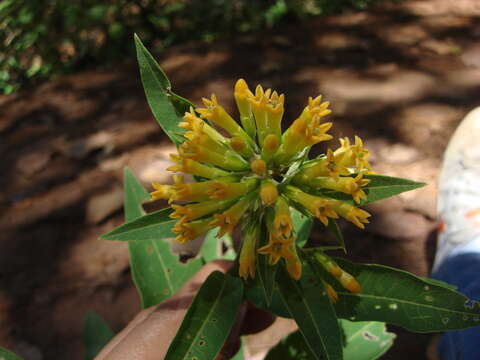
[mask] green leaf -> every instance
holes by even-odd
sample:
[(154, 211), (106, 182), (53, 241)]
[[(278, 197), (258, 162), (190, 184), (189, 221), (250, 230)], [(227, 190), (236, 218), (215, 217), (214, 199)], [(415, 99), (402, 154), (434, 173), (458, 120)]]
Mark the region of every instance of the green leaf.
[(426, 185), (425, 183), (417, 182), (406, 179), (401, 178), (384, 176), (380, 175), (365, 175), (364, 178), (369, 179), (370, 183), (367, 185), (366, 189), (368, 189), (367, 200), (361, 204), (369, 203), (393, 196), (404, 192), (416, 189), (422, 187)]
[(277, 265), (270, 265), (268, 262), (268, 257), (257, 253), (256, 260), (257, 264), (256, 269), (256, 276), (258, 277), (259, 283), (264, 295), (267, 306), (271, 304), (273, 293), (275, 289), (275, 282), (277, 267)]
[(359, 204), (354, 203), (351, 195), (331, 190), (325, 190), (317, 191), (312, 188), (312, 193), (326, 196), (351, 203), (360, 206), (394, 196), (395, 195), (422, 187), (426, 185), (425, 183), (417, 182), (401, 178), (378, 175), (365, 175), (363, 178), (370, 179), (370, 183), (363, 188), (367, 195), (367, 199), (364, 200)]
[(336, 259), (337, 263), (358, 280), (362, 287), (361, 293), (353, 294), (332, 283), (340, 296), (335, 308), (339, 317), (357, 321), (379, 321), (397, 325), (415, 332), (437, 332), (461, 329), (480, 325), (480, 303), (469, 301), (467, 297), (443, 285), (430, 281), (426, 281), (405, 271), (379, 265), (372, 265), (354, 264), (342, 259)]
[(101, 236), (101, 240), (133, 241), (157, 240), (169, 237), (175, 237), (171, 230), (176, 221), (168, 216), (173, 212), (170, 208), (167, 208), (139, 217), (116, 228), (110, 232)]
[(396, 335), (387, 331), (385, 324), (380, 322), (353, 322), (342, 319), (340, 322), (344, 333), (346, 346), (344, 348), (343, 352), (345, 360), (372, 360), (377, 359), (385, 353), (393, 344)]
[(0, 347), (0, 359), (9, 360), (22, 360), (24, 359), (20, 357), (6, 349)]
[(243, 282), (239, 279), (217, 271), (212, 273), (202, 285), (188, 310), (177, 334), (173, 340), (166, 355), (165, 360), (189, 360), (194, 359), (209, 360), (213, 360), (221, 349), (234, 324), (243, 299)]
[[(323, 285), (316, 276), (302, 277), (298, 282), (290, 278), (285, 269), (282, 267), (278, 270), (277, 283), (282, 298), (291, 315), (295, 320), (307, 344), (315, 359), (342, 360), (342, 336), (337, 317)], [(305, 264), (304, 268), (310, 266)]]
[(291, 207), (291, 214), (294, 230), (297, 237), (297, 245), (301, 247), (305, 245), (309, 238), (313, 224), (312, 218), (303, 214), (297, 210)]
[(101, 350), (115, 335), (104, 319), (94, 312), (88, 312), (85, 317), (84, 336), (85, 356), (85, 360), (93, 360), (95, 357)]
[[(178, 257), (171, 253), (170, 244), (161, 238), (170, 235), (170, 230), (166, 231), (159, 231), (154, 231), (155, 239), (144, 239), (141, 241), (129, 241), (129, 245), (131, 269), (133, 279), (141, 299), (142, 307), (146, 308), (161, 302), (174, 294), (178, 288), (184, 284), (190, 277), (198, 271), (202, 264), (201, 259), (191, 259), (185, 264), (179, 262)], [(148, 193), (138, 181), (129, 169), (125, 169), (124, 177), (125, 195), (125, 217), (127, 221), (132, 221), (146, 215), (140, 204), (150, 198)], [(166, 223), (160, 223), (159, 226)]]
[(128, 222), (132, 221), (140, 217), (145, 215), (145, 211), (143, 210), (142, 203), (150, 200), (150, 195), (134, 176), (130, 169), (126, 168), (124, 170), (124, 203), (125, 221)]
[(346, 254), (347, 251), (346, 250), (345, 241), (342, 233), (340, 228), (339, 227), (337, 222), (333, 219), (329, 219), (328, 224), (328, 228), (332, 231), (339, 243), (339, 245), (343, 250)]
[(155, 118), (165, 132), (175, 144), (179, 145), (183, 142), (184, 138), (180, 134), (183, 130), (177, 126), (181, 120), (184, 113), (192, 104), (187, 100), (175, 94), (171, 90), (171, 84), (167, 77), (163, 71), (150, 53), (145, 47), (136, 33), (134, 36), (137, 54), (137, 59), (139, 64), (141, 77), (145, 93), (150, 107)]

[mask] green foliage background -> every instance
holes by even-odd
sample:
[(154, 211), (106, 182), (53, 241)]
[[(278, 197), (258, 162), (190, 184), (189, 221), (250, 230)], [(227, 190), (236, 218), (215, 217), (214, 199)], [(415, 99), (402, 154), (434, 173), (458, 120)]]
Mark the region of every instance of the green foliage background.
[(131, 39), (133, 32), (137, 33), (151, 50), (158, 51), (177, 43), (192, 40), (211, 41), (217, 38), (270, 27), (280, 22), (290, 22), (301, 21), (307, 17), (338, 12), (346, 8), (362, 9), (379, 0), (172, 0), (49, 0), (42, 1), (25, 0), (1, 0), (0, 5), (0, 93), (10, 93), (25, 85), (60, 74), (99, 64), (106, 65), (127, 58), (133, 58), (134, 50)]

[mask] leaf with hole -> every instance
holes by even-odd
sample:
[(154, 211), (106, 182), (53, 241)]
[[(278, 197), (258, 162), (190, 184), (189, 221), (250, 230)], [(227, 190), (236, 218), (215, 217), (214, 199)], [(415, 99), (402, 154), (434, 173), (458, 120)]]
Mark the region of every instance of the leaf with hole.
[(338, 264), (358, 280), (362, 288), (362, 292), (354, 294), (335, 285), (339, 298), (335, 306), (338, 316), (342, 318), (358, 321), (379, 321), (397, 325), (415, 332), (437, 332), (461, 329), (480, 325), (480, 303), (474, 301), (470, 303), (467, 297), (443, 285), (429, 281), (424, 280), (405, 271), (379, 265), (372, 265), (354, 264), (342, 259), (336, 259)]
[(212, 273), (202, 285), (187, 312), (178, 332), (172, 342), (164, 360), (189, 360), (193, 359), (212, 360), (216, 358), (232, 328), (237, 317), (243, 298), (243, 285), (242, 280), (217, 271)]

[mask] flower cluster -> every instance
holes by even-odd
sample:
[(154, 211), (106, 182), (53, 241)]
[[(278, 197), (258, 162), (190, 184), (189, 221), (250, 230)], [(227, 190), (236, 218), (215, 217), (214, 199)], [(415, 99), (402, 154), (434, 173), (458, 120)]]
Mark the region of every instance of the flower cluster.
[[(210, 99), (203, 99), (204, 108), (190, 108), (179, 125), (183, 130), (185, 140), (171, 158), (175, 164), (168, 169), (173, 172), (193, 175), (197, 181), (186, 183), (181, 175), (175, 175), (173, 185), (153, 184), (152, 199), (168, 199), (174, 211), (170, 216), (178, 220), (173, 229), (177, 241), (184, 242), (192, 240), (213, 228), (219, 228), (218, 235), (231, 234), (237, 225), (242, 225), (243, 239), (239, 259), (239, 273), (244, 279), (255, 276), (257, 253), (267, 255), (271, 264), (276, 264), (283, 258), (287, 271), (293, 279), (300, 279), (302, 266), (297, 251), (291, 209), (295, 208), (319, 219), (326, 226), (330, 219), (344, 218), (362, 229), (370, 214), (355, 206), (367, 197), (363, 189), (370, 181), (363, 176), (371, 170), (368, 160), (369, 154), (358, 136), (352, 145), (348, 138), (340, 139), (340, 146), (315, 159), (306, 161), (306, 155), (311, 146), (333, 138), (327, 132), (332, 126), (332, 122), (325, 122), (324, 118), (331, 113), (328, 102), (322, 102), (321, 96), (309, 98), (308, 103), (298, 118), (282, 133), (281, 123), (284, 110), (284, 95), (258, 85), (253, 94), (244, 80), (240, 78), (235, 85), (234, 95), (240, 116), (240, 122), (235, 121), (218, 102), (214, 94)], [(352, 290), (359, 289), (358, 283), (353, 284), (346, 274), (329, 260), (323, 259), (322, 263), (326, 269), (343, 280)], [(341, 201), (328, 196), (329, 192), (340, 192), (351, 196), (352, 201)], [(327, 290), (334, 299), (333, 290), (327, 286)]]

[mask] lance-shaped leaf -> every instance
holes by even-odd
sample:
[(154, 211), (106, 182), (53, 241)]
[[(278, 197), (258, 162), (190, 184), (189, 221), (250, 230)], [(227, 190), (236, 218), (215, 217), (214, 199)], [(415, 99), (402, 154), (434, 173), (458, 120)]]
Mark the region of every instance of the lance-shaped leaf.
[(21, 357), (6, 349), (0, 347), (0, 359), (9, 360), (24, 360)]
[[(170, 244), (161, 238), (170, 235), (170, 231), (171, 225), (168, 225), (168, 232), (158, 228), (154, 231), (155, 239), (150, 240), (143, 238), (143, 241), (129, 241), (129, 246), (131, 269), (133, 279), (140, 297), (143, 309), (159, 303), (174, 294), (177, 289), (195, 273), (198, 271), (202, 264), (200, 259), (192, 259), (185, 264), (180, 262), (177, 256), (171, 253)], [(125, 217), (126, 221), (132, 221), (146, 215), (141, 205), (145, 201), (150, 199), (150, 195), (138, 181), (129, 169), (125, 169), (124, 175)], [(166, 223), (158, 223), (161, 226)]]
[(340, 322), (344, 335), (346, 344), (343, 351), (344, 357), (345, 360), (372, 360), (380, 358), (392, 345), (396, 335), (387, 331), (385, 324), (380, 322), (353, 322), (342, 319)]
[[(282, 298), (288, 310), (296, 322), (307, 344), (315, 359), (339, 360), (343, 359), (342, 354), (342, 336), (337, 317), (324, 287), (319, 278), (315, 276), (302, 277), (299, 281), (292, 280), (281, 265), (277, 273), (277, 284)], [(304, 268), (310, 266), (305, 264)]]
[(85, 356), (85, 360), (93, 360), (94, 358), (107, 343), (114, 337), (114, 333), (105, 321), (98, 315), (94, 312), (88, 312), (85, 317), (84, 336)]
[(345, 270), (355, 277), (362, 287), (362, 292), (354, 294), (336, 286), (339, 298), (335, 308), (339, 317), (359, 321), (380, 321), (400, 326), (415, 332), (437, 332), (461, 329), (480, 325), (480, 303), (469, 301), (467, 297), (438, 282), (426, 281), (407, 272), (380, 265), (368, 265), (354, 264), (342, 259), (336, 259), (337, 263)]
[(270, 265), (268, 262), (268, 257), (264, 255), (257, 254), (256, 259), (257, 264), (256, 267), (256, 277), (258, 278), (258, 282), (265, 298), (265, 303), (270, 306), (275, 288), (275, 282), (277, 267), (277, 265)]
[(163, 239), (169, 237), (175, 237), (171, 230), (176, 221), (168, 216), (173, 212), (170, 208), (167, 208), (147, 214), (128, 222), (101, 236), (102, 240), (132, 241), (155, 240)]
[(370, 180), (369, 184), (363, 188), (368, 198), (364, 200), (359, 204), (354, 203), (352, 196), (341, 192), (330, 190), (322, 190), (312, 189), (312, 193), (318, 194), (345, 201), (353, 204), (362, 206), (363, 205), (390, 197), (398, 194), (425, 186), (425, 183), (417, 182), (401, 178), (378, 175), (365, 175), (364, 178)]
[(194, 359), (211, 360), (215, 359), (222, 347), (237, 317), (243, 298), (243, 282), (239, 279), (217, 271), (212, 273), (202, 285), (186, 314), (178, 332), (172, 342), (166, 355), (165, 360), (189, 360)]
[(171, 86), (170, 82), (165, 74), (148, 50), (145, 47), (137, 35), (134, 35), (138, 62), (139, 63), (140, 73), (145, 93), (150, 107), (155, 118), (165, 132), (175, 144), (179, 144), (183, 142), (183, 137), (181, 134), (181, 130), (177, 125), (181, 120), (184, 113), (189, 106), (193, 106), (189, 101), (175, 94), (171, 90)]

